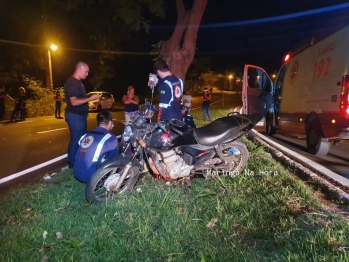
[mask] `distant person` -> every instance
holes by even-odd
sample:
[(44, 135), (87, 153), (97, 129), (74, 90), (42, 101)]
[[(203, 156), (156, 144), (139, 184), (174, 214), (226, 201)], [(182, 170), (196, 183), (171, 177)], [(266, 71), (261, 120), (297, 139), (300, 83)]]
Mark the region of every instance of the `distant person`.
[(69, 168), (73, 168), (75, 160), (75, 156), (78, 149), (78, 142), (82, 135), (86, 134), (87, 128), (88, 102), (97, 99), (101, 96), (99, 94), (95, 94), (89, 97), (86, 96), (86, 90), (81, 80), (85, 79), (88, 75), (89, 71), (89, 67), (86, 63), (82, 62), (78, 62), (75, 67), (75, 70), (72, 76), (69, 77), (64, 86), (65, 99), (67, 106), (65, 110), (65, 120), (69, 127), (70, 135), (70, 139), (68, 147), (68, 164)]
[(128, 122), (129, 122), (133, 115), (135, 115), (138, 111), (139, 97), (135, 95), (135, 87), (131, 85), (128, 88), (127, 94), (123, 96), (122, 100), (125, 106), (125, 121)]
[(160, 97), (159, 102), (159, 106), (158, 121), (168, 121), (172, 119), (172, 118), (176, 119), (181, 120), (181, 107), (183, 92), (183, 81), (171, 73), (168, 66), (164, 60), (158, 59), (154, 64), (153, 68), (154, 68), (155, 73), (159, 76), (160, 80), (158, 82), (158, 88)]
[(97, 123), (98, 127), (88, 132), (81, 137), (78, 143), (78, 149), (75, 156), (75, 160), (73, 172), (76, 179), (84, 183), (88, 183), (91, 177), (98, 168), (99, 164), (106, 160), (115, 156), (119, 155), (118, 148), (118, 141), (117, 137), (110, 132), (114, 126), (112, 119), (112, 115), (109, 111), (103, 110), (96, 115)]
[(184, 94), (183, 97), (183, 105), (188, 115), (189, 114), (190, 116), (191, 104), (192, 100), (192, 96), (190, 94), (190, 90), (186, 90), (185, 96)]
[(202, 108), (203, 120), (206, 121), (206, 116), (208, 121), (211, 121), (210, 106), (211, 94), (209, 92), (207, 87), (205, 87), (202, 96)]
[(56, 95), (54, 96), (55, 104), (55, 117), (59, 119), (63, 119), (60, 114), (61, 114), (62, 96), (61, 98), (60, 91), (56, 91)]
[(0, 121), (4, 120), (5, 110), (6, 112), (5, 103), (5, 99), (12, 100), (10, 101), (15, 101), (12, 97), (7, 94), (4, 87), (2, 86), (0, 86)]
[(13, 121), (17, 112), (20, 112), (26, 116), (26, 106), (27, 100), (26, 91), (24, 87), (20, 87), (19, 90), (19, 96), (14, 100), (15, 102), (16, 103), (10, 119), (12, 121)]

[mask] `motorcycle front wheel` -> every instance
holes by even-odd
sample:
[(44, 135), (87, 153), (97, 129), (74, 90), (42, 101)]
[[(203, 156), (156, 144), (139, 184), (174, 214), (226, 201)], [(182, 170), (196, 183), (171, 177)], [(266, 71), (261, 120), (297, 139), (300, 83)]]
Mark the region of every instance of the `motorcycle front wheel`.
[(139, 167), (131, 167), (128, 172), (124, 180), (118, 188), (113, 188), (113, 191), (108, 191), (105, 185), (108, 183), (108, 178), (114, 180), (112, 181), (116, 184), (118, 178), (116, 177), (121, 177), (122, 172), (126, 166), (116, 166), (98, 169), (93, 175), (90, 180), (87, 184), (85, 191), (85, 195), (86, 199), (89, 203), (93, 203), (96, 204), (104, 202), (108, 199), (112, 198), (114, 194), (121, 194), (126, 192), (132, 189), (136, 183), (138, 179), (139, 175)]

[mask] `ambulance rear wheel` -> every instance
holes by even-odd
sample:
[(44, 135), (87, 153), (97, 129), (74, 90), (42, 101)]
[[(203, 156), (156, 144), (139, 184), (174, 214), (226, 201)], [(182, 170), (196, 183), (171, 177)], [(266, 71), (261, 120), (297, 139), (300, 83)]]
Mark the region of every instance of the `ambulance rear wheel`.
[(307, 148), (310, 153), (318, 156), (322, 156), (326, 155), (329, 151), (331, 144), (330, 142), (323, 140), (323, 136), (321, 126), (319, 120), (315, 119), (314, 119), (307, 125), (306, 132), (306, 140)]
[(276, 133), (276, 129), (274, 128), (272, 124), (271, 117), (269, 116), (267, 116), (265, 122), (266, 120), (266, 131), (267, 135), (272, 136)]

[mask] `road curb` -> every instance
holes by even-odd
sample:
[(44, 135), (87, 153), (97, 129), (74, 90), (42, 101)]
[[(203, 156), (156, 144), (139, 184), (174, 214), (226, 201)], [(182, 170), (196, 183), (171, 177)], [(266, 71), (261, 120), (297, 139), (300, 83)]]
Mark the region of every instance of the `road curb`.
[(65, 155), (60, 156), (27, 169), (16, 173), (6, 177), (0, 179), (0, 190), (4, 190), (12, 186), (30, 182), (36, 181), (40, 179), (47, 173), (49, 173), (54, 170), (57, 172), (57, 170), (61, 170), (62, 167), (67, 165), (66, 162), (67, 154), (63, 154)]
[(252, 131), (256, 136), (257, 140), (263, 145), (269, 148), (271, 154), (273, 158), (280, 162), (284, 165), (294, 170), (297, 175), (304, 180), (311, 182), (321, 188), (322, 192), (326, 194), (330, 199), (335, 199), (341, 202), (345, 202), (345, 204), (349, 204), (349, 194), (346, 192), (349, 192), (349, 180), (316, 163), (281, 145), (280, 145), (253, 129)]

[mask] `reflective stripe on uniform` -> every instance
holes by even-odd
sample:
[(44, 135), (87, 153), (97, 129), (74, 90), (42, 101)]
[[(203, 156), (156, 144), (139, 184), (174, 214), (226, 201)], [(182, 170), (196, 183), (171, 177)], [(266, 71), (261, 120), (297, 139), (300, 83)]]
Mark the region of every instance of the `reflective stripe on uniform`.
[(111, 137), (111, 133), (110, 135), (109, 133), (105, 135), (101, 140), (97, 146), (92, 162), (97, 162), (99, 158), (100, 154), (104, 144), (108, 138), (109, 139)]
[(82, 140), (87, 134), (87, 133), (81, 137), (78, 143), (80, 145)]
[[(165, 83), (170, 87), (171, 93), (171, 99), (168, 104), (162, 103), (159, 104), (159, 107), (166, 108), (170, 107), (171, 105), (172, 100), (173, 102), (173, 90), (172, 83), (170, 81), (166, 80), (163, 82)], [(178, 78), (180, 82), (182, 95), (183, 95), (183, 81), (179, 78)]]
[(170, 106), (170, 104), (159, 103), (159, 107), (164, 108), (166, 108)]

